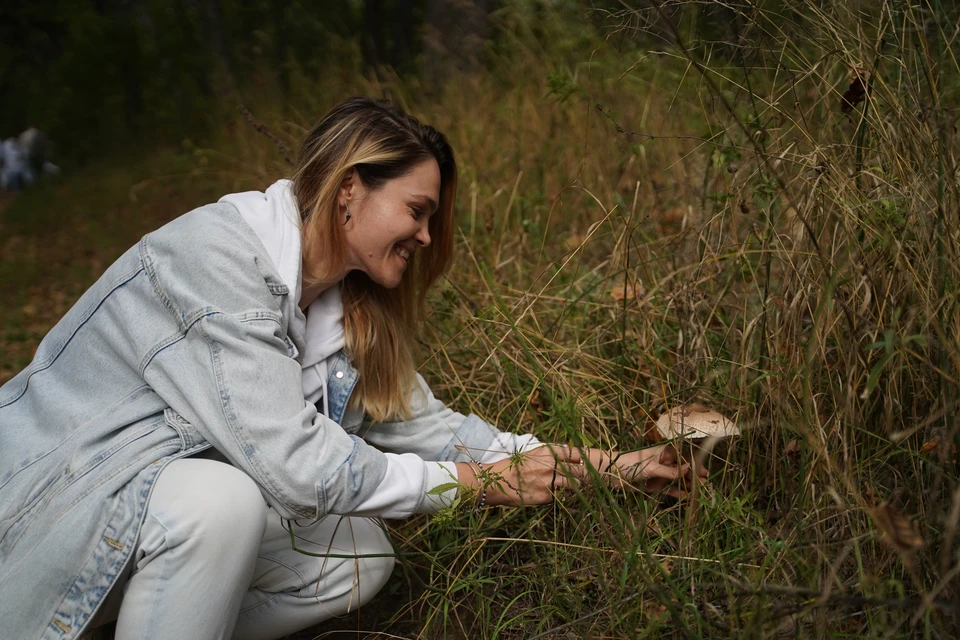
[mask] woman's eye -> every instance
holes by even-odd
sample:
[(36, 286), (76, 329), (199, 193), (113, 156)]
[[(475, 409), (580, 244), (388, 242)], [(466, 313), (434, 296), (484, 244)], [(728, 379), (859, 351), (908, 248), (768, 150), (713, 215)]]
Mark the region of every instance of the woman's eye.
[(422, 217), (423, 213), (423, 210), (418, 208), (412, 208), (412, 211), (414, 218), (418, 219)]

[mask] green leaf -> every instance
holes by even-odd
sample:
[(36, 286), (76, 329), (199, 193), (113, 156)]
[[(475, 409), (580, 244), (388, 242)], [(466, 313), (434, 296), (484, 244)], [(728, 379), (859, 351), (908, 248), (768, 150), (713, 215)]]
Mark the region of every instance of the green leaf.
[(429, 495), (440, 495), (450, 490), (455, 489), (460, 487), (460, 484), (455, 482), (451, 482), (438, 485), (433, 488), (426, 493)]

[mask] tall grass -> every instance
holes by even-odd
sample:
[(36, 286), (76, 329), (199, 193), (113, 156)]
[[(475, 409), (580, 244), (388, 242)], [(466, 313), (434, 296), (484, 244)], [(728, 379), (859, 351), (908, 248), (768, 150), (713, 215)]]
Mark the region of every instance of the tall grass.
[[(316, 116), (351, 92), (388, 96), (449, 135), (461, 163), (458, 263), (433, 294), (431, 321), (421, 337), (422, 370), (439, 396), (463, 412), (476, 412), (505, 430), (532, 431), (542, 439), (629, 450), (649, 444), (650, 422), (666, 407), (696, 399), (737, 418), (745, 432), (714, 465), (711, 482), (685, 503), (591, 486), (545, 507), (450, 514), (395, 524), (404, 571), (395, 588), (413, 598), (396, 612), (397, 627), (426, 638), (723, 637), (956, 637), (960, 607), (956, 585), (960, 561), (954, 543), (960, 511), (956, 446), (960, 335), (960, 228), (957, 183), (955, 12), (934, 4), (844, 2), (726, 5), (724, 23), (707, 23), (716, 2), (593, 12), (590, 24), (530, 4), (497, 12), (498, 39), (488, 52), (487, 69), (451, 75), (443, 86), (381, 74), (367, 78), (349, 66), (320, 80), (294, 79), (290, 104), (276, 105), (267, 86), (248, 101), (252, 111), (282, 137), (295, 140)], [(238, 120), (203, 156), (206, 167), (179, 174), (188, 193), (259, 187), (287, 171), (274, 145)], [(162, 197), (171, 178), (150, 177), (138, 198)], [(3, 268), (23, 257), (14, 247)]]
[(747, 431), (715, 471), (712, 486), (685, 506), (595, 488), (542, 510), (490, 512), (470, 526), (449, 524), (431, 535), (446, 543), (413, 563), (430, 568), (431, 584), (422, 601), (435, 629), (465, 637), (803, 636), (954, 637), (958, 628), (956, 529), (960, 508), (955, 447), (960, 315), (957, 308), (958, 260), (955, 17), (941, 7), (846, 2), (765, 8), (732, 5), (740, 40), (706, 39), (695, 21), (705, 15), (697, 5), (607, 13), (608, 37), (581, 49), (569, 31), (537, 23), (546, 52), (520, 37), (497, 69), (510, 69), (514, 79), (489, 78), (456, 84), (431, 118), (446, 121), (469, 168), (461, 203), (463, 236), (459, 267), (435, 302), (426, 367), (451, 399), (507, 428), (532, 429), (540, 438), (614, 448), (643, 447), (648, 421), (665, 406), (698, 399), (737, 417)]

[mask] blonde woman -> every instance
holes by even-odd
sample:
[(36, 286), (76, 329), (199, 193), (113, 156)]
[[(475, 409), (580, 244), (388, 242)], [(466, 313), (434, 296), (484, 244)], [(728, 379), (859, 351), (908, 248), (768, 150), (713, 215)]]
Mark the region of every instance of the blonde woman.
[[(446, 269), (452, 250), (456, 164), (445, 136), (382, 101), (355, 97), (334, 108), (305, 138), (294, 177), (257, 192), (234, 194), (188, 213), (143, 238), (113, 264), (42, 341), (30, 366), (0, 388), (0, 638), (76, 638), (87, 629), (115, 618), (117, 639), (278, 638), (356, 608), (374, 596), (393, 570), (392, 548), (379, 519), (434, 511), (463, 490), (478, 504), (517, 505), (549, 502), (557, 490), (575, 488), (591, 464), (618, 482), (627, 474), (658, 490), (688, 472), (661, 462), (659, 448), (619, 455), (539, 443), (533, 436), (509, 434), (443, 406), (415, 370), (410, 348), (428, 288)], [(303, 555), (290, 547), (291, 527), (302, 549), (325, 557)], [(439, 495), (430, 490), (454, 480), (460, 485)], [(500, 481), (480, 487), (482, 471)]]

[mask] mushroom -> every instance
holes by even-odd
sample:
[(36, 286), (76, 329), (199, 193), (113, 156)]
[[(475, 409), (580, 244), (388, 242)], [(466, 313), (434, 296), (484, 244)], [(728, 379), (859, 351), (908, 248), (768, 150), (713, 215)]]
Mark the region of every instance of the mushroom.
[[(669, 440), (683, 439), (690, 442), (690, 446), (682, 449), (678, 447), (678, 457), (689, 460), (696, 458), (698, 464), (704, 464), (707, 457), (722, 439), (741, 434), (736, 423), (702, 404), (693, 403), (680, 406), (676, 406), (661, 414), (656, 424), (660, 436)], [(699, 451), (698, 456), (693, 453)]]
[(739, 429), (736, 424), (719, 413), (699, 403), (692, 403), (686, 405), (676, 406), (660, 415), (657, 423), (657, 429), (661, 436), (666, 439), (681, 437), (688, 439), (720, 438), (739, 435)]

